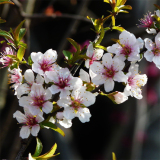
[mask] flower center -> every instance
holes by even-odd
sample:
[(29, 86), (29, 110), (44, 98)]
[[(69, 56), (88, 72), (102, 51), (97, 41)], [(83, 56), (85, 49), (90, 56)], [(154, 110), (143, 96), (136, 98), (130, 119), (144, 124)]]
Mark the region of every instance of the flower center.
[(159, 46), (155, 47), (152, 51), (153, 52), (155, 56), (159, 56), (160, 54), (160, 46), (158, 47)]
[(31, 126), (33, 126), (37, 124), (36, 117), (34, 116), (32, 117), (27, 117), (27, 120), (26, 125)]
[(121, 53), (121, 54), (125, 55), (126, 58), (128, 58), (128, 57), (132, 51), (131, 47), (127, 45), (126, 45), (122, 48)]
[(48, 63), (50, 62), (44, 61), (40, 64), (42, 70), (45, 72), (46, 71), (50, 71), (52, 67), (52, 64)]
[(106, 68), (106, 70), (104, 74), (107, 76), (105, 77), (112, 78), (113, 78), (115, 74), (115, 71), (113, 67), (111, 65), (111, 68)]
[(56, 85), (60, 86), (58, 87), (62, 89), (69, 85), (68, 83), (68, 79), (63, 80), (61, 77), (59, 80), (59, 83)]
[(42, 107), (44, 103), (44, 99), (43, 95), (35, 97), (32, 98), (34, 102), (33, 103), (34, 106), (37, 106)]

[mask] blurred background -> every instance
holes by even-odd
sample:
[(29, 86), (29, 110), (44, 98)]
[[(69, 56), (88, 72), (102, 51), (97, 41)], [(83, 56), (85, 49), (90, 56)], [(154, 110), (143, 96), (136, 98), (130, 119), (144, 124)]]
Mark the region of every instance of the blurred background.
[[(140, 64), (141, 74), (147, 74), (148, 78), (148, 82), (146, 86), (142, 88), (143, 100), (137, 100), (129, 96), (129, 100), (120, 105), (115, 105), (107, 98), (98, 96), (95, 104), (89, 107), (92, 116), (89, 123), (81, 123), (78, 118), (73, 119), (73, 126), (69, 129), (64, 129), (60, 126), (67, 136), (63, 137), (52, 130), (41, 130), (38, 135), (44, 146), (42, 153), (48, 152), (55, 142), (58, 146), (56, 153), (61, 153), (53, 159), (62, 160), (112, 160), (112, 152), (116, 152), (117, 160), (160, 160), (160, 70), (152, 63), (148, 63), (144, 58)], [(0, 29), (8, 31), (12, 28), (15, 28), (22, 20), (26, 19), (24, 27), (28, 29), (24, 40), (28, 45), (25, 56), (26, 60), (31, 52), (37, 52), (39, 51), (43, 53), (47, 50), (51, 48), (57, 51), (58, 55), (58, 65), (65, 67), (62, 50), (74, 50), (65, 38), (72, 38), (82, 46), (87, 45), (96, 38), (96, 34), (89, 28), (93, 28), (92, 23), (85, 17), (99, 18), (103, 15), (108, 16), (107, 10), (111, 10), (110, 5), (100, 0), (19, 0), (14, 0), (15, 5), (0, 5), (0, 16), (8, 21), (0, 25)], [(0, 159), (14, 159), (18, 153), (21, 143), (21, 139), (19, 136), (19, 126), (13, 117), (13, 113), (17, 110), (22, 110), (22, 107), (19, 107), (17, 98), (7, 83), (7, 68), (0, 69)], [(120, 13), (116, 19), (116, 25), (120, 25), (132, 33), (137, 37), (146, 38), (154, 38), (154, 35), (150, 35), (146, 33), (144, 28), (137, 28), (136, 24), (139, 24), (138, 19), (143, 18), (147, 11), (154, 13), (155, 8), (153, 4), (160, 4), (160, 0), (127, 0), (126, 4), (134, 7), (128, 14)], [(111, 38), (119, 38), (119, 31), (107, 32), (102, 43), (106, 47), (114, 43)], [(29, 152), (34, 153), (36, 144), (36, 140), (34, 139), (23, 156), (27, 157)], [(123, 91), (124, 87), (117, 83), (114, 90)], [(0, 44), (0, 53), (4, 50), (7, 44)], [(109, 26), (109, 22), (104, 25)], [(0, 36), (0, 41), (4, 39)]]

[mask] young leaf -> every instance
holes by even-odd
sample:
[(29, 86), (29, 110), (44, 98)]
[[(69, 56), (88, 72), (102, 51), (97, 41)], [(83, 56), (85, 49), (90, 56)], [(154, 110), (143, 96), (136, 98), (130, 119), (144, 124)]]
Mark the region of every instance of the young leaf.
[(73, 56), (71, 52), (64, 50), (63, 49), (63, 53), (65, 57), (67, 60), (71, 60)]
[(19, 62), (15, 62), (10, 68), (12, 71), (15, 67), (17, 70), (19, 66)]
[(117, 30), (121, 32), (125, 30), (123, 27), (115, 26), (111, 28)]
[(95, 48), (103, 49), (103, 50), (107, 51), (107, 48), (101, 45), (96, 45)]
[(20, 46), (24, 48), (25, 50), (27, 48), (27, 44), (22, 42), (21, 40), (18, 44), (18, 46)]
[(18, 57), (19, 61), (22, 61), (23, 57), (24, 57), (25, 49), (26, 48), (20, 47), (18, 50), (17, 55), (17, 59)]
[(112, 160), (116, 160), (116, 157), (114, 152), (112, 152)]
[(33, 62), (31, 58), (31, 56), (29, 56), (28, 59), (28, 63), (31, 67), (33, 63)]
[(127, 0), (117, 0), (116, 7), (117, 5), (117, 7), (125, 4)]
[(19, 32), (19, 40), (20, 42), (26, 33), (26, 29), (25, 28), (21, 28)]
[(115, 26), (115, 17), (114, 16), (110, 17), (112, 18), (112, 27)]
[(43, 146), (39, 138), (37, 137), (36, 139), (37, 143), (35, 152), (33, 156), (33, 157), (37, 157), (41, 154)]
[(52, 129), (53, 130), (54, 130), (59, 133), (63, 136), (65, 136), (65, 133), (59, 128), (54, 124), (50, 122), (42, 122), (41, 124), (44, 126), (46, 126)]
[(50, 151), (36, 158), (39, 159), (48, 159), (53, 157), (59, 154), (54, 155), (55, 152), (57, 148), (57, 144), (55, 143), (52, 147)]
[[(13, 33), (14, 38), (16, 42), (19, 42), (21, 40), (19, 38), (20, 30), (22, 26), (25, 21), (24, 19), (15, 29), (12, 33)], [(25, 33), (21, 33), (21, 38), (22, 36), (22, 35)], [(24, 32), (24, 31), (25, 30), (21, 31)]]
[(0, 29), (0, 36), (2, 36), (13, 41), (14, 41), (14, 40), (10, 33), (6, 31), (4, 31)]
[(103, 26), (102, 25), (100, 37), (99, 38), (95, 44), (95, 46), (100, 44), (103, 39), (105, 34)]
[(15, 5), (14, 4), (14, 3), (9, 0), (0, 0), (0, 4), (4, 4), (7, 3)]
[(75, 48), (75, 50), (76, 48), (79, 53), (80, 51), (80, 45), (72, 39), (71, 38), (67, 38), (67, 39)]

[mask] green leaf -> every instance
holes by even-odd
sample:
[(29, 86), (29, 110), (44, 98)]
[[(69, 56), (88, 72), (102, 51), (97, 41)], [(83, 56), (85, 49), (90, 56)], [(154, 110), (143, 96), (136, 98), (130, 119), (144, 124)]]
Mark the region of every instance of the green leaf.
[[(24, 19), (15, 29), (13, 32), (13, 35), (16, 42), (18, 43), (20, 41), (19, 37), (20, 39), (19, 34), (20, 34), (20, 30), (22, 26), (25, 21)], [(22, 34), (21, 32), (21, 37), (22, 37), (24, 33), (24, 29), (22, 32), (21, 30)]]
[(36, 158), (39, 159), (48, 159), (53, 157), (59, 154), (54, 155), (55, 152), (57, 148), (57, 144), (55, 143), (52, 147), (50, 151)]
[(116, 7), (117, 5), (117, 7), (125, 4), (127, 0), (117, 0)]
[(5, 23), (7, 21), (3, 19), (2, 20), (0, 16), (0, 23)]
[(67, 39), (75, 48), (75, 50), (76, 48), (79, 53), (80, 51), (80, 45), (72, 39), (71, 38), (67, 38)]
[(95, 48), (103, 49), (103, 50), (107, 51), (107, 48), (101, 45), (96, 45)]
[(116, 26), (115, 25), (115, 17), (114, 16), (110, 17), (112, 18), (112, 27)]
[(21, 40), (18, 44), (18, 46), (20, 46), (26, 49), (27, 48), (27, 44), (22, 42)]
[(35, 152), (33, 156), (33, 157), (37, 157), (41, 154), (43, 146), (39, 138), (37, 137), (36, 139), (37, 143)]
[(46, 126), (52, 129), (53, 130), (54, 130), (59, 133), (63, 136), (65, 136), (65, 133), (59, 128), (54, 124), (50, 122), (46, 122), (42, 123), (44, 122), (40, 123), (44, 126)]
[(0, 36), (2, 36), (13, 41), (14, 41), (14, 40), (10, 33), (6, 31), (4, 31), (0, 29)]
[(124, 10), (120, 10), (119, 13), (130, 13), (128, 11)]
[(117, 30), (121, 32), (125, 30), (123, 27), (115, 26), (113, 27), (112, 28), (112, 29)]
[(24, 57), (25, 49), (26, 48), (20, 47), (18, 50), (17, 55), (17, 59), (18, 57), (19, 61), (22, 61), (23, 57)]
[(116, 160), (116, 157), (114, 152), (112, 152), (112, 160)]
[(80, 55), (76, 58), (79, 59), (91, 59), (91, 58), (85, 55)]
[(65, 57), (67, 60), (71, 60), (73, 58), (73, 54), (71, 52), (64, 50), (63, 49), (63, 53)]
[(104, 28), (104, 30), (105, 32), (111, 29), (109, 28), (111, 27), (108, 27)]
[(95, 46), (100, 44), (103, 39), (105, 34), (103, 26), (102, 25), (101, 32), (100, 36), (95, 44)]
[(129, 5), (123, 5), (119, 7), (119, 10), (123, 9), (127, 9), (132, 10), (132, 7)]
[(20, 42), (26, 33), (26, 29), (25, 28), (21, 28), (19, 32), (19, 40)]
[(12, 71), (15, 67), (17, 70), (19, 66), (19, 62), (15, 62), (10, 68)]
[(109, 3), (110, 3), (110, 0), (104, 0), (104, 2)]
[(105, 21), (107, 20), (112, 16), (110, 15), (108, 16), (103, 19), (103, 23), (107, 22)]
[(31, 56), (29, 56), (28, 59), (28, 63), (31, 67), (33, 63), (33, 62), (31, 58)]
[(15, 56), (17, 55), (13, 55), (7, 54), (8, 55), (4, 55), (14, 60), (19, 61), (19, 59)]
[(8, 3), (11, 4), (15, 4), (9, 0), (0, 0), (0, 4), (4, 4)]

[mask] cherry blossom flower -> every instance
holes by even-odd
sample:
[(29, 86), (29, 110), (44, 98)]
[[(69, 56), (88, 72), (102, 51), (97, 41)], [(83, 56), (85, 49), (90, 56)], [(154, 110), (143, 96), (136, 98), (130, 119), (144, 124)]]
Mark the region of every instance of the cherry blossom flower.
[(160, 69), (160, 32), (156, 35), (155, 40), (155, 44), (151, 39), (147, 38), (144, 39), (145, 43), (145, 48), (146, 46), (147, 50), (144, 54), (144, 58), (145, 57), (147, 61), (151, 62), (153, 61), (156, 65), (156, 67)]
[(42, 116), (42, 112), (41, 112), (37, 115), (32, 114), (26, 107), (24, 111), (26, 113), (24, 114), (19, 111), (17, 111), (13, 114), (13, 118), (16, 118), (19, 123), (22, 124), (23, 124), (23, 125), (20, 131), (20, 137), (23, 139), (28, 138), (31, 133), (33, 136), (37, 136), (38, 132), (40, 131), (40, 127), (39, 123), (43, 121), (45, 119)]
[(128, 98), (125, 94), (121, 92), (118, 92), (112, 96), (114, 96), (114, 101), (118, 104), (120, 104), (126, 101), (127, 99), (128, 101)]
[(129, 72), (126, 74), (128, 77), (127, 83), (125, 84), (127, 84), (124, 90), (124, 94), (127, 96), (131, 95), (131, 96), (136, 98), (138, 99), (142, 99), (143, 96), (142, 95), (141, 86), (144, 86), (147, 82), (147, 78), (146, 74), (140, 75), (138, 73), (138, 69), (139, 65), (137, 64), (133, 64), (135, 63), (131, 64), (130, 69), (129, 67)]
[(103, 55), (102, 60), (102, 64), (99, 62), (95, 62), (91, 65), (90, 69), (95, 73), (95, 77), (94, 75), (93, 78), (91, 74), (92, 82), (97, 85), (104, 84), (104, 88), (106, 92), (109, 92), (113, 90), (114, 86), (114, 81), (121, 82), (126, 82), (127, 80), (127, 76), (123, 73), (122, 69), (124, 68), (125, 64), (125, 63), (116, 57), (115, 56), (112, 60), (112, 57), (110, 53), (107, 53)]
[(14, 53), (10, 47), (6, 47), (4, 53), (1, 53), (2, 56), (0, 56), (0, 63), (4, 64), (3, 65), (3, 67), (2, 68), (12, 65), (13, 61), (13, 59), (9, 57), (5, 56), (8, 55), (14, 55)]
[(44, 82), (44, 78), (38, 74), (37, 75), (35, 80), (34, 75), (34, 74), (32, 70), (31, 69), (27, 69), (24, 74), (24, 77), (26, 81), (26, 83), (21, 84), (17, 89), (17, 96), (18, 100), (23, 94), (28, 94), (31, 90), (31, 86), (33, 85), (34, 81), (38, 84), (43, 84)]
[(151, 34), (155, 34), (156, 33), (156, 29), (154, 29), (154, 19), (151, 14), (151, 12), (147, 12), (149, 13), (145, 15), (144, 18), (139, 20), (140, 22), (141, 23), (137, 26), (140, 27), (147, 28), (146, 31), (147, 33)]
[(22, 79), (21, 69), (19, 67), (18, 69), (14, 68), (13, 70), (9, 69), (8, 69), (10, 73), (9, 76), (9, 84), (13, 84), (11, 86), (12, 89), (13, 87), (15, 91), (15, 95), (17, 95), (17, 88), (21, 85), (22, 81), (23, 77)]
[(40, 84), (33, 83), (33, 86), (32, 84), (31, 90), (28, 96), (24, 96), (19, 99), (19, 105), (24, 107), (25, 108), (29, 108), (31, 112), (31, 113), (36, 115), (42, 111), (46, 113), (47, 114), (51, 112), (53, 108), (53, 106), (51, 102), (48, 100), (51, 99), (52, 95), (49, 89), (44, 89), (42, 85)]
[(79, 78), (75, 77), (74, 78), (71, 74), (68, 68), (61, 68), (61, 69), (54, 71), (48, 71), (47, 70), (46, 75), (50, 81), (51, 82), (55, 83), (50, 87), (49, 88), (49, 89), (53, 95), (54, 94), (60, 92), (60, 97), (65, 97), (69, 95), (70, 94), (70, 90), (74, 90), (72, 89), (77, 88), (81, 86), (82, 86), (82, 80)]
[(43, 54), (40, 52), (37, 53), (33, 52), (31, 54), (32, 61), (34, 62), (32, 65), (32, 70), (37, 73), (44, 76), (46, 71), (54, 71), (57, 66), (57, 64), (55, 64), (55, 62), (57, 58), (57, 52), (54, 50), (50, 49), (48, 50)]
[(63, 115), (63, 112), (58, 112), (56, 115), (57, 121), (59, 124), (65, 128), (70, 128), (72, 125), (72, 121), (70, 119), (66, 119)]
[(87, 59), (85, 62), (86, 69), (87, 68), (89, 68), (91, 64), (93, 64), (94, 61), (99, 60), (100, 60), (102, 56), (104, 51), (101, 49), (95, 49), (93, 48), (93, 44), (89, 44), (89, 46), (88, 46), (86, 55), (92, 59)]
[(131, 33), (127, 31), (123, 31), (119, 36), (119, 43), (114, 44), (111, 46), (107, 47), (107, 50), (108, 52), (116, 54), (117, 57), (123, 61), (126, 59), (129, 61), (136, 61), (140, 60), (140, 48), (144, 47), (143, 46), (143, 44), (141, 38), (136, 39), (136, 37)]
[(74, 117), (78, 117), (81, 122), (83, 123), (88, 122), (91, 116), (90, 112), (88, 108), (85, 108), (95, 103), (95, 95), (90, 92), (86, 91), (84, 86), (83, 86), (80, 88), (72, 91), (71, 96), (66, 97), (58, 100), (57, 103), (60, 107), (64, 107), (63, 115), (66, 119), (70, 119), (70, 120), (74, 118)]
[[(96, 85), (95, 84), (91, 82), (90, 77), (88, 73), (82, 69), (81, 68), (79, 73), (81, 80), (82, 78), (83, 84), (86, 88), (87, 91), (91, 91), (95, 89)], [(90, 74), (93, 74), (92, 75), (92, 77), (94, 73), (92, 73), (91, 72), (91, 70), (90, 70)]]

